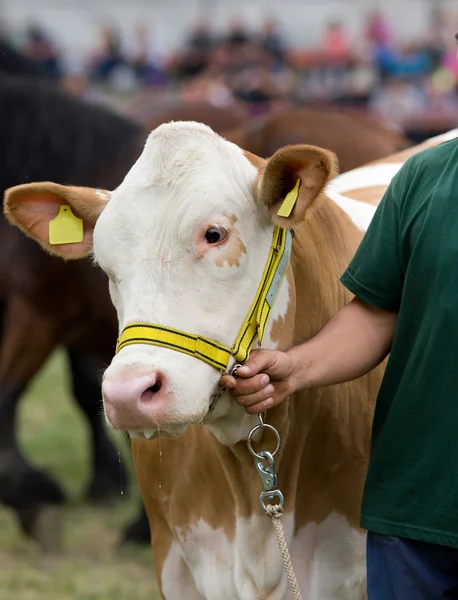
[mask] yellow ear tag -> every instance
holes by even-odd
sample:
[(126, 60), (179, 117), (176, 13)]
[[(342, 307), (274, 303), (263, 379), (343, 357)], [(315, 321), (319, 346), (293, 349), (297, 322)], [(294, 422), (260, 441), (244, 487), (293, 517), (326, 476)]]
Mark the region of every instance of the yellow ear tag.
[(298, 193), (300, 184), (300, 179), (298, 179), (295, 186), (286, 196), (277, 213), (277, 215), (285, 218), (289, 217), (294, 207), (298, 197)]
[(57, 216), (49, 223), (49, 241), (51, 245), (78, 243), (82, 242), (84, 237), (83, 226), (83, 220), (74, 215), (69, 205), (62, 205)]

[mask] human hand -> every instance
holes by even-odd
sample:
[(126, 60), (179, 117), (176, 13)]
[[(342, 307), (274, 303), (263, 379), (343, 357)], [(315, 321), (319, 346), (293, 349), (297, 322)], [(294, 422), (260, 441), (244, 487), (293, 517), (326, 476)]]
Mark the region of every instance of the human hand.
[(261, 349), (252, 352), (249, 360), (237, 370), (237, 378), (225, 374), (221, 379), (221, 386), (232, 390), (239, 405), (243, 406), (248, 414), (254, 414), (261, 413), (278, 404), (293, 393), (295, 389), (294, 367), (291, 357), (285, 352)]

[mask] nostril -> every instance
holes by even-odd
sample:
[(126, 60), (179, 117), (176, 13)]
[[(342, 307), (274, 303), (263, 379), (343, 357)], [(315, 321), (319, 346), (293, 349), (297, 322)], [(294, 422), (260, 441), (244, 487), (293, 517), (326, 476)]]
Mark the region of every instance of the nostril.
[(147, 391), (149, 391), (153, 393), (160, 391), (162, 384), (160, 380), (157, 383), (150, 387), (149, 387)]
[(161, 390), (162, 386), (162, 381), (160, 377), (157, 377), (155, 384), (149, 387), (141, 394), (140, 401), (144, 402), (148, 402), (154, 399), (154, 396)]

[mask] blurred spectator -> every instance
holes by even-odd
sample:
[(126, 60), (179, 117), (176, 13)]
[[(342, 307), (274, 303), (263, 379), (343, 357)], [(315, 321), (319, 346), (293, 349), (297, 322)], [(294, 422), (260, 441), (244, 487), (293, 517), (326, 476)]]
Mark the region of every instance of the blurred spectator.
[(379, 45), (375, 46), (371, 57), (374, 64), (377, 67), (380, 77), (384, 80), (391, 77), (397, 77), (400, 72), (400, 62), (401, 62), (399, 50), (392, 43), (384, 45)]
[[(442, 6), (434, 4), (433, 3), (431, 15), (430, 36), (430, 40), (434, 42), (439, 48), (442, 48), (450, 43), (450, 37), (454, 32), (450, 32), (450, 27), (447, 21), (447, 16)], [(452, 17), (452, 23), (454, 20)]]
[(100, 38), (99, 47), (90, 58), (89, 63), (89, 72), (90, 76), (94, 81), (103, 82), (107, 82), (112, 79), (117, 69), (125, 66), (126, 62), (123, 56), (120, 37), (114, 27), (107, 25), (103, 25), (100, 29)]
[(420, 113), (427, 109), (427, 97), (424, 91), (402, 76), (393, 76), (378, 88), (373, 94), (369, 102), (369, 110), (376, 116), (390, 124), (395, 125), (401, 125), (411, 117), (415, 112)]
[(132, 66), (141, 84), (148, 86), (159, 86), (164, 85), (167, 81), (167, 76), (165, 72), (165, 63), (164, 58), (157, 44), (153, 45), (151, 41), (149, 29), (147, 25), (139, 24), (135, 31), (133, 56), (132, 57)]
[(177, 76), (181, 79), (193, 77), (202, 73), (208, 66), (215, 43), (209, 20), (204, 16), (200, 16), (195, 23), (179, 59), (177, 67)]
[(340, 64), (344, 64), (348, 62), (351, 56), (351, 45), (347, 34), (343, 25), (340, 21), (333, 21), (328, 24), (325, 31), (322, 45), (322, 49), (325, 59), (331, 63), (336, 65)]
[(56, 79), (57, 75), (49, 70), (39, 62), (31, 61), (27, 59), (10, 44), (5, 40), (0, 37), (0, 71), (4, 71), (13, 74), (21, 74), (25, 76), (33, 76), (50, 79)]
[(455, 87), (458, 87), (458, 65), (457, 52), (456, 48), (447, 51), (443, 53), (441, 63), (441, 67), (449, 72), (455, 79)]
[(187, 48), (191, 50), (197, 51), (208, 58), (214, 46), (214, 37), (211, 30), (211, 25), (209, 19), (205, 16), (201, 15), (195, 23), (187, 44)]
[(41, 27), (36, 24), (32, 24), (27, 29), (25, 43), (23, 49), (24, 55), (34, 60), (46, 70), (50, 75), (57, 76), (61, 75), (61, 69), (59, 53), (57, 49)]
[(227, 36), (227, 42), (232, 50), (236, 50), (238, 49), (252, 40), (252, 36), (248, 34), (243, 20), (238, 17), (233, 17), (230, 22), (228, 35)]
[(352, 57), (352, 48), (346, 31), (343, 25), (340, 21), (331, 21), (326, 28), (323, 37), (321, 63), (318, 68), (320, 73), (319, 89), (324, 98), (331, 102), (340, 101), (345, 94), (345, 84), (348, 71)]
[(379, 83), (379, 78), (377, 70), (370, 61), (361, 61), (354, 65), (352, 69), (348, 73), (345, 80), (345, 88), (340, 98), (340, 102), (346, 102), (351, 105), (363, 108), (368, 102), (374, 89), (376, 89)]
[(365, 36), (370, 45), (377, 47), (387, 47), (392, 43), (393, 37), (390, 26), (388, 22), (379, 10), (372, 10), (367, 16), (365, 31)]
[(243, 70), (237, 75), (232, 78), (231, 82), (234, 94), (237, 99), (250, 104), (261, 106), (268, 103), (271, 98), (270, 82), (267, 73), (260, 67), (251, 67), (253, 68)]
[(183, 101), (192, 103), (205, 102), (219, 108), (229, 107), (234, 101), (234, 97), (230, 89), (226, 84), (223, 75), (216, 75), (206, 74), (193, 79), (183, 85), (181, 91), (181, 96)]
[(436, 70), (428, 84), (429, 91), (428, 96), (428, 108), (436, 114), (445, 114), (453, 116), (458, 114), (458, 97), (456, 93), (456, 87), (457, 83), (456, 76), (449, 70), (440, 68)]
[(241, 70), (230, 78), (230, 86), (236, 99), (241, 100), (249, 105), (251, 114), (259, 114), (265, 112), (282, 103), (288, 103), (292, 94), (294, 79), (288, 70), (276, 71), (269, 69), (268, 65), (258, 64)]
[(265, 51), (275, 59), (276, 63), (284, 63), (286, 52), (286, 46), (279, 28), (278, 22), (272, 18), (266, 18), (263, 23), (261, 28), (260, 39), (261, 44)]

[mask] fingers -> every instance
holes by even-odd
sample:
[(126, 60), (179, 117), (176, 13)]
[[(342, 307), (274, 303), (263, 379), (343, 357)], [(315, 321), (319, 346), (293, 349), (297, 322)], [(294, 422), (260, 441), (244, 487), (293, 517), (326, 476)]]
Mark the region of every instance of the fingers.
[(220, 384), (222, 388), (230, 389), (234, 389), (236, 386), (236, 382), (235, 378), (230, 375), (223, 375), (220, 380)]
[(247, 413), (252, 414), (262, 413), (274, 405), (274, 401), (272, 395), (274, 392), (274, 386), (270, 383), (270, 379), (266, 374), (261, 374), (245, 380), (232, 378), (232, 376), (226, 375), (221, 378), (221, 386), (229, 389), (233, 389), (235, 393), (237, 402), (240, 406), (244, 407)]
[(258, 350), (252, 352), (249, 360), (242, 366), (237, 369), (237, 377), (250, 378), (262, 371), (266, 371), (275, 364), (275, 351), (267, 350)]
[(288, 394), (288, 379), (292, 367), (286, 354), (270, 350), (258, 350), (253, 352), (248, 362), (237, 369), (237, 379), (230, 375), (223, 375), (220, 381), (222, 387), (233, 390), (237, 403), (244, 408), (248, 414), (257, 414), (263, 412), (281, 402)]
[(264, 374), (260, 374), (255, 376), (248, 379), (240, 379), (236, 381), (235, 394), (238, 396), (245, 396), (259, 392), (265, 391), (266, 387), (273, 391), (273, 387), (269, 385), (270, 379), (268, 375)]
[(272, 396), (274, 393), (274, 388), (270, 383), (269, 385), (253, 393), (245, 395), (236, 396), (236, 400), (239, 405), (245, 408), (252, 406), (261, 402), (265, 403), (265, 402), (270, 400), (270, 406), (273, 402)]
[(245, 408), (245, 412), (248, 414), (259, 414), (264, 412), (276, 405), (279, 402), (275, 402), (274, 399), (270, 398)]
[(269, 375), (261, 374), (248, 379), (239, 379), (235, 380), (233, 377), (225, 375), (221, 379), (220, 383), (222, 387), (234, 390), (235, 396), (247, 397), (259, 393), (266, 395), (272, 393), (274, 389), (272, 385), (269, 385), (270, 381)]

